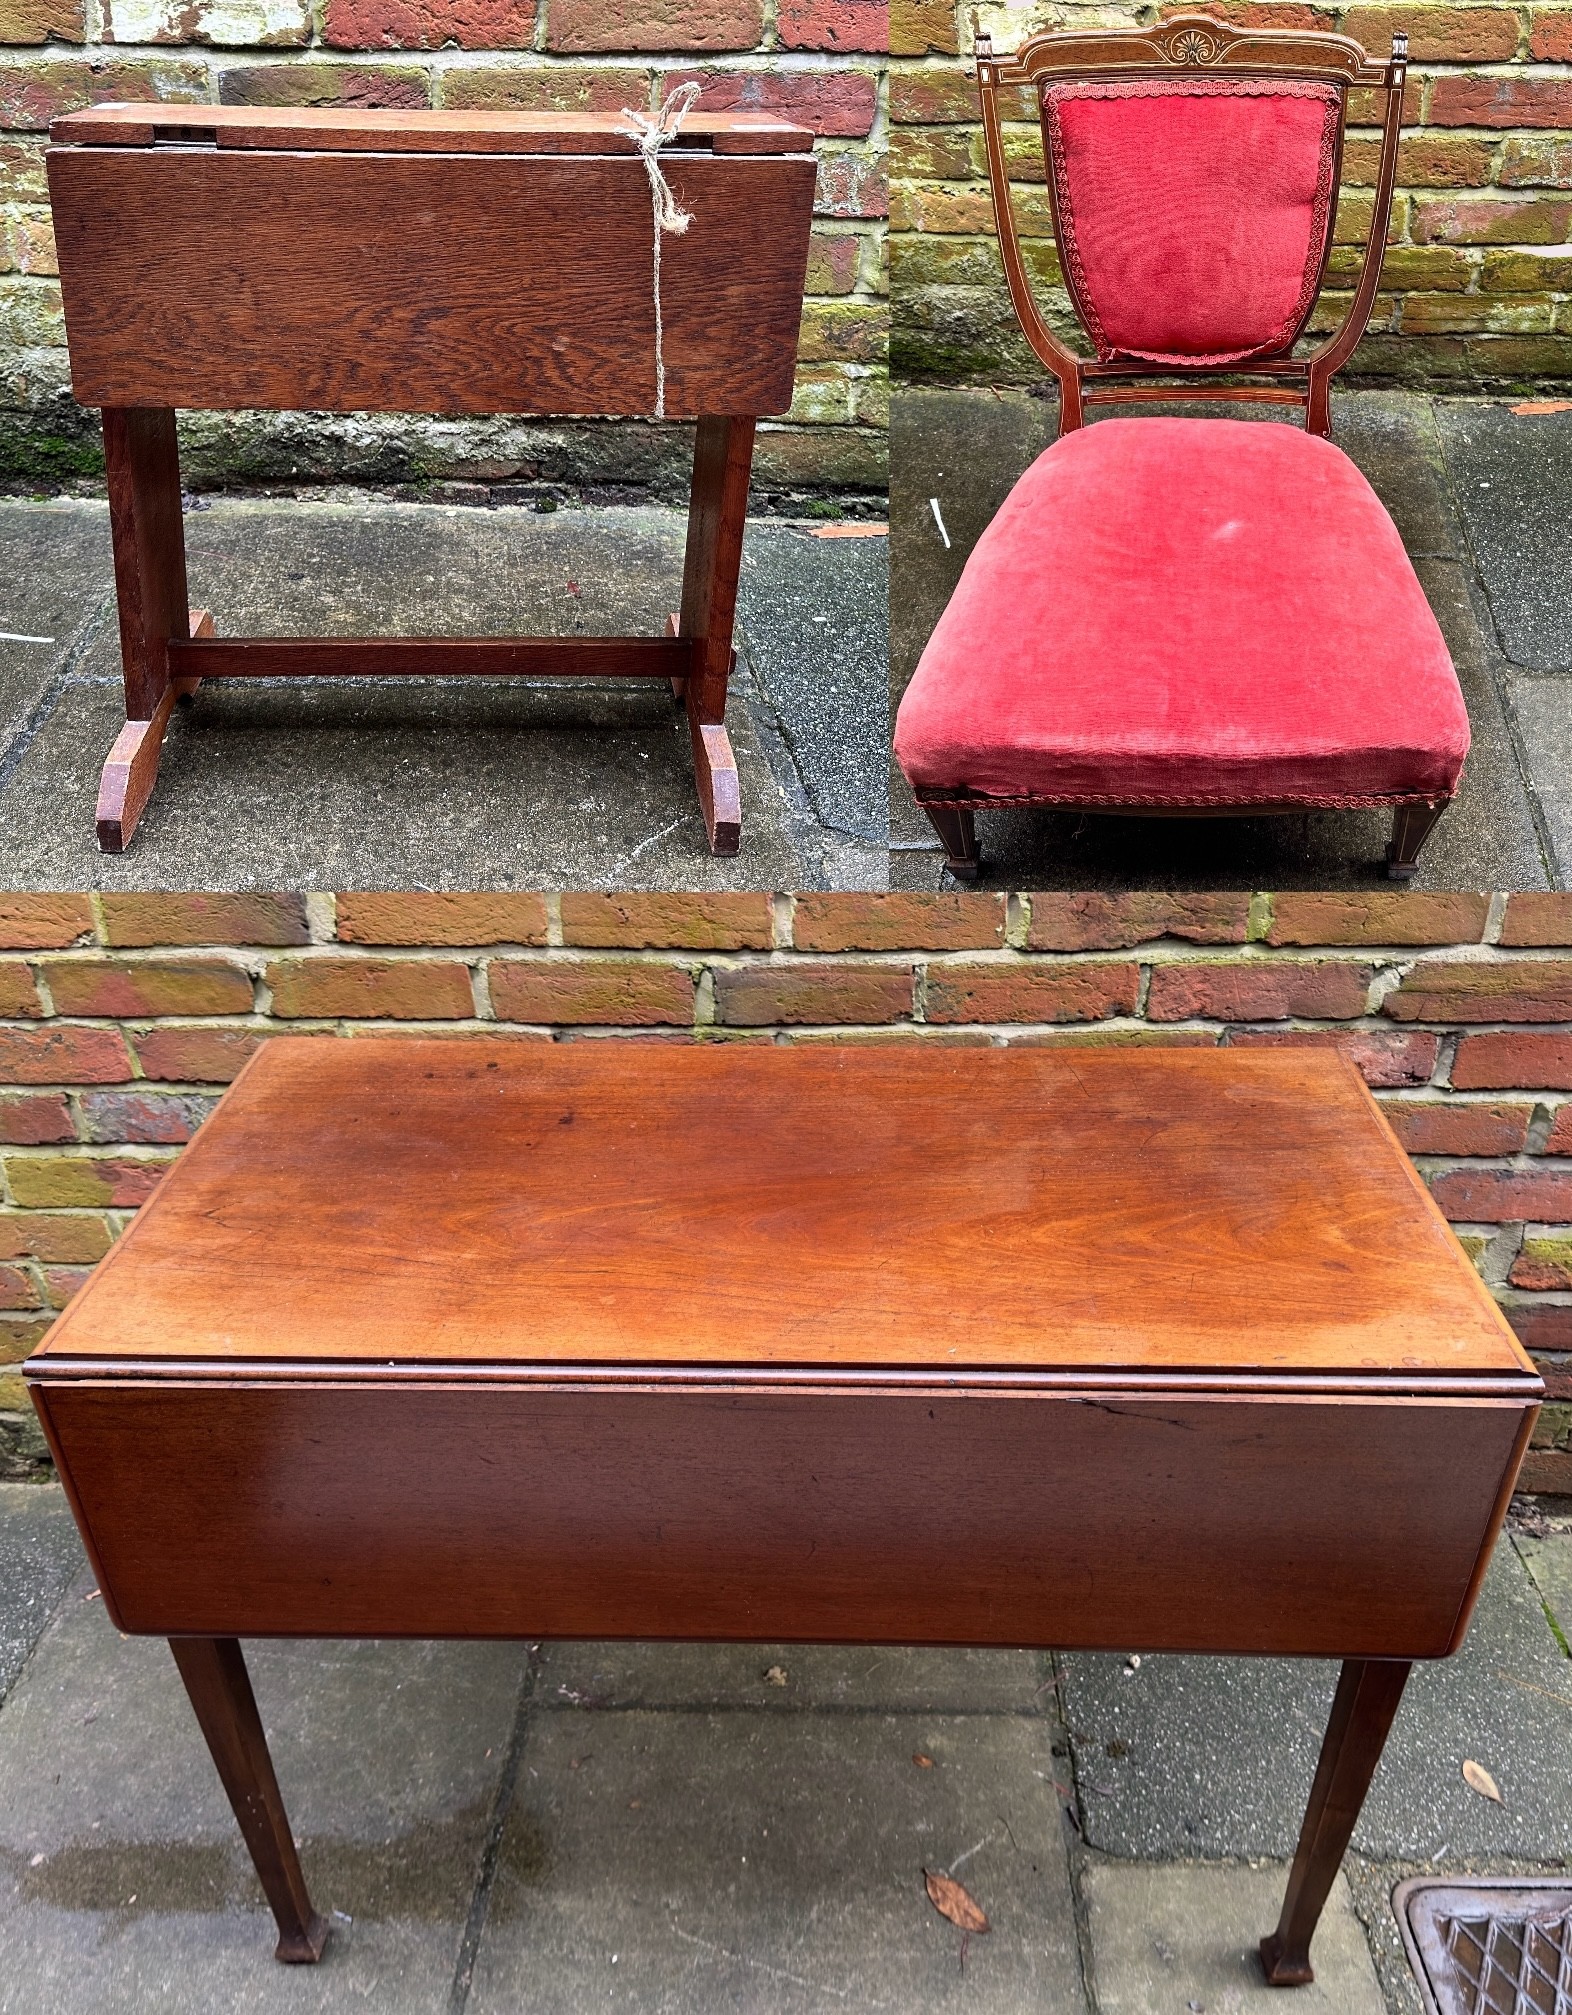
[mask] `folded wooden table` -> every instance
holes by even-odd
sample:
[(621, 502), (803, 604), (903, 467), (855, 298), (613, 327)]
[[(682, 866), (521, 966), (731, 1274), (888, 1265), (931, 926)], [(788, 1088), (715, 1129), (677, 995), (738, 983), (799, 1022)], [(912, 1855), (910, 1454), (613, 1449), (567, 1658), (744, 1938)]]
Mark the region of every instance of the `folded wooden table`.
[(1278, 1931), (1262, 1947), (1270, 1979), (1309, 1980), (1309, 1943), (1413, 1662), (1459, 1646), (1543, 1388), (1350, 1064), (1327, 1052), (647, 1046), (357, 1038), (272, 1041), (261, 1051), (28, 1365), (28, 1377), (111, 1615), (123, 1631), (167, 1635), (277, 1919), (281, 1959), (316, 1959), (327, 1927), (310, 1903), (240, 1655), (244, 1635), (786, 1640), (1299, 1655), (1345, 1660)]
[[(712, 851), (735, 855), (741, 834), (737, 774), (724, 719), (755, 421), (791, 405), (816, 173), (810, 132), (761, 115), (692, 113), (667, 138), (654, 165), (689, 224), (656, 234), (650, 171), (632, 118), (552, 113), (331, 110), (131, 104), (96, 107), (55, 120), (47, 160), (74, 396), (102, 408), (128, 721), (104, 768), (96, 817), (101, 847), (123, 851), (150, 796), (172, 706), (209, 678), (439, 675), (669, 678), (687, 710), (698, 789)], [(207, 611), (188, 609), (175, 409), (649, 416), (698, 420), (681, 606), (661, 638), (222, 638)]]

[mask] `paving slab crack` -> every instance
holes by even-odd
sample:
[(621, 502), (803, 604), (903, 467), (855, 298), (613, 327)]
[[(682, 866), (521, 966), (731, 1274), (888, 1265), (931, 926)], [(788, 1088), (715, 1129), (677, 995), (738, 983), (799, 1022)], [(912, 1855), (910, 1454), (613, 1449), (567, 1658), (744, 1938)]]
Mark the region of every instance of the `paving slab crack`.
[(528, 1649), (511, 1731), (501, 1767), (470, 1905), (460, 1944), (448, 2000), (448, 2015), (464, 2015), (473, 1982), (474, 1969), (485, 1930), (504, 1834), (514, 1799), (540, 1665), (539, 1645), (530, 1645)]

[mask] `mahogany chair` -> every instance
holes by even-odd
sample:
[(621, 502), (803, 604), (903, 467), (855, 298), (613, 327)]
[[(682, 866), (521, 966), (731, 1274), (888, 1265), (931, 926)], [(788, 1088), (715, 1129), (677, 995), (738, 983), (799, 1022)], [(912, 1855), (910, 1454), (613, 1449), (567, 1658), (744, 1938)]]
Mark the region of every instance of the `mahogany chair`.
[[(1446, 645), (1391, 519), (1363, 476), (1329, 438), (1329, 384), (1365, 330), (1379, 281), (1402, 122), (1406, 36), (1380, 64), (1344, 35), (1231, 28), (1203, 15), (1181, 15), (1149, 28), (1042, 34), (1004, 58), (979, 34), (977, 71), (998, 237), (1013, 304), (1031, 347), (1059, 382), (1061, 436), (1024, 474), (974, 549), (898, 710), (895, 753), (961, 879), (978, 874), (977, 809), (1026, 805), (1157, 816), (1250, 816), (1327, 807), (1392, 806), (1388, 875), (1410, 878), (1421, 845), (1456, 790), (1469, 744), (1468, 715)], [(999, 97), (1023, 88), (1037, 101), (1054, 227), (1066, 288), (1095, 354), (1076, 355), (1048, 327), (1026, 276), (1012, 209)], [(1348, 93), (1358, 88), (1385, 102), (1379, 172), (1360, 278), (1342, 326), (1315, 346), (1296, 354), (1324, 279), (1332, 239)], [(1083, 425), (1093, 405), (1198, 399), (1302, 407), (1304, 426), (1154, 415)]]

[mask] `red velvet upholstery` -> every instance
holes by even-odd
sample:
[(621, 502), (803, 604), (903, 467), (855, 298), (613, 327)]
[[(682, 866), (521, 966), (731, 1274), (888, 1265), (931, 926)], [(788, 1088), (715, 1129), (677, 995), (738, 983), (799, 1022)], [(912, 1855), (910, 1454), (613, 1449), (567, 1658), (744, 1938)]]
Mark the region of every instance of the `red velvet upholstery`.
[(1470, 742), (1467, 713), (1445, 643), (1390, 517), (1355, 466), (1330, 442), (1277, 422), (1147, 417), (1103, 420), (1064, 436), (1025, 472), (973, 551), (899, 709), (895, 745), (903, 771), (920, 795), (1016, 802), (1337, 804), (1451, 796)]
[(1044, 127), (1057, 207), (1062, 264), (1098, 354), (1172, 363), (1232, 361), (1286, 349), (1311, 309), (1331, 226), (1341, 102), (1336, 87), (1306, 79), (1192, 79), (1057, 83), (1044, 94)]

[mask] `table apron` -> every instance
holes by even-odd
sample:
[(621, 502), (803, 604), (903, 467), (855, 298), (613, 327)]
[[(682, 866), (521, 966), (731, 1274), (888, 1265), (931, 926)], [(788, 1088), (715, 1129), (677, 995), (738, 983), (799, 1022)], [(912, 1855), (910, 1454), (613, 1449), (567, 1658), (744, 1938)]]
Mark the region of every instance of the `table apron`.
[(1297, 1395), (679, 1390), (464, 1383), (190, 1382), (39, 1378), (31, 1386), (116, 1622), (125, 1631), (170, 1634), (850, 1641), (1416, 1658), (1445, 1655), (1460, 1641), (1536, 1410), (1532, 1399)]

